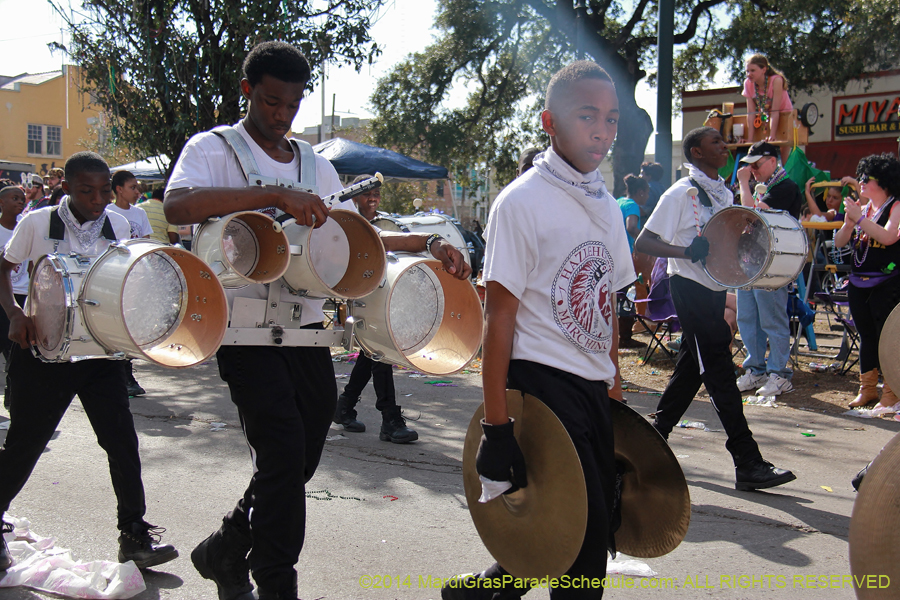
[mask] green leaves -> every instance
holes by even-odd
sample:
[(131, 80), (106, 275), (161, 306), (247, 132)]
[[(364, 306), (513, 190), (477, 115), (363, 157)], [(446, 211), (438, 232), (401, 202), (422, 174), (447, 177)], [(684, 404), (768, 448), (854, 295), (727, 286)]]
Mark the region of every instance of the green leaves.
[(244, 104), (239, 87), (243, 59), (257, 42), (279, 39), (299, 46), (309, 60), (316, 78), (325, 59), (360, 68), (381, 52), (368, 33), (373, 17), (384, 0), (344, 0), (325, 3), (299, 0), (84, 0), (81, 10), (73, 15), (57, 0), (51, 2), (71, 30), (70, 55), (82, 69), (84, 88), (105, 112), (108, 131), (114, 132), (109, 147), (97, 149), (109, 153), (123, 150), (138, 158), (166, 153), (174, 161), (190, 136), (220, 124), (232, 124), (240, 118)]

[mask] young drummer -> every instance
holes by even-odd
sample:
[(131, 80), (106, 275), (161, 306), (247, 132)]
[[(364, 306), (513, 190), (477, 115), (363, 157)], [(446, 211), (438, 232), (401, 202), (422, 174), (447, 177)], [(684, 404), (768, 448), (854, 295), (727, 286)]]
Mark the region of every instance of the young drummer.
[[(0, 264), (0, 303), (10, 320), (9, 337), (15, 344), (11, 353), (9, 375), (11, 392), (10, 427), (0, 455), (0, 515), (9, 509), (10, 504), (24, 486), (74, 396), (78, 395), (100, 445), (107, 452), (111, 479), (118, 503), (119, 561), (133, 560), (142, 569), (175, 559), (179, 553), (170, 545), (155, 545), (161, 530), (143, 520), (146, 510), (137, 437), (119, 361), (104, 359), (93, 359), (76, 362), (46, 363), (33, 356), (29, 348), (37, 343), (35, 325), (14, 300), (11, 276), (17, 265), (29, 260), (33, 265), (46, 254), (75, 252), (88, 256), (100, 255), (114, 240), (130, 238), (130, 228), (126, 219), (106, 210), (111, 197), (110, 170), (101, 156), (91, 152), (80, 152), (67, 159), (63, 184), (68, 195), (59, 205), (30, 212), (17, 225)], [(10, 567), (11, 559), (4, 541), (0, 548), (0, 570)], [(61, 226), (63, 240), (56, 242), (50, 238), (55, 222)], [(12, 530), (4, 523), (4, 531)]]
[[(726, 447), (732, 455), (736, 473), (736, 490), (749, 490), (770, 488), (796, 479), (792, 472), (775, 467), (763, 459), (743, 414), (742, 399), (735, 380), (731, 355), (729, 349), (732, 333), (725, 319), (710, 316), (724, 314), (726, 303), (726, 289), (715, 283), (705, 271), (701, 262), (711, 251), (707, 238), (698, 236), (698, 230), (716, 213), (733, 205), (733, 195), (717, 172), (727, 162), (728, 152), (718, 131), (707, 126), (690, 131), (683, 140), (683, 152), (689, 163), (689, 176), (681, 179), (666, 191), (635, 243), (635, 251), (668, 258), (671, 295), (683, 333), (681, 346), (674, 372), (658, 405), (654, 426), (666, 439), (704, 383), (728, 437)], [(695, 198), (687, 194), (689, 187), (698, 187), (699, 193)]]
[[(507, 187), (493, 204), (486, 233), (487, 245), (484, 275), (487, 287), (483, 375), (485, 418), (476, 464), (479, 474), (496, 481), (510, 481), (515, 489), (526, 486), (526, 465), (513, 434), (513, 423), (507, 414), (506, 388), (534, 395), (552, 409), (570, 434), (584, 469), (588, 495), (588, 522), (583, 546), (568, 575), (602, 578), (605, 574), (615, 474), (613, 435), (609, 402), (622, 399), (617, 360), (617, 323), (614, 294), (635, 280), (626, 233), (619, 208), (597, 169), (615, 139), (619, 114), (615, 87), (608, 74), (594, 62), (578, 61), (555, 73), (548, 87), (541, 124), (551, 138), (551, 147), (535, 158), (533, 167)], [(490, 599), (497, 588), (476, 582), (442, 589), (442, 599)], [(601, 598), (602, 589), (551, 589), (551, 598)], [(501, 578), (507, 572), (497, 563), (472, 579)], [(518, 598), (527, 590), (510, 588), (501, 593), (503, 598)]]

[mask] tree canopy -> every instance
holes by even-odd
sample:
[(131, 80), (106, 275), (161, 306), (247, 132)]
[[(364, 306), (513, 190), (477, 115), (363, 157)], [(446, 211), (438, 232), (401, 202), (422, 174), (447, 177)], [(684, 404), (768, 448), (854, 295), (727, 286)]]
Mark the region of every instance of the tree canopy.
[[(512, 179), (519, 150), (531, 145), (548, 143), (538, 123), (544, 93), (551, 74), (575, 58), (576, 11), (572, 0), (438, 0), (437, 41), (422, 52), (411, 55), (379, 82), (371, 100), (376, 112), (371, 131), (374, 143), (421, 155), (425, 160), (447, 166), (465, 182), (472, 166), (485, 163), (496, 167), (500, 185)], [(819, 85), (838, 89), (865, 72), (899, 64), (896, 0), (678, 0), (675, 5), (675, 88), (705, 88), (724, 64), (735, 81), (743, 80), (744, 61), (751, 52), (763, 52), (786, 75), (792, 89), (809, 89)], [(586, 56), (604, 66), (617, 84), (621, 115), (613, 156), (616, 191), (621, 191), (624, 175), (638, 171), (653, 126), (648, 114), (635, 103), (635, 86), (645, 77), (655, 84), (658, 2), (654, 0), (587, 0), (583, 45)], [(464, 86), (469, 93), (463, 106), (453, 109), (449, 103), (454, 86)]]
[(279, 0), (83, 0), (81, 9), (73, 13), (58, 0), (49, 0), (71, 30), (71, 43), (66, 50), (82, 70), (85, 90), (91, 93), (93, 101), (104, 109), (111, 143), (141, 158), (165, 153), (174, 161), (191, 135), (221, 124), (232, 124), (240, 118), (243, 105), (239, 85), (243, 60), (255, 43), (277, 39), (299, 46), (319, 74), (326, 59), (360, 68), (381, 53), (368, 31), (383, 0), (295, 0), (290, 2)]

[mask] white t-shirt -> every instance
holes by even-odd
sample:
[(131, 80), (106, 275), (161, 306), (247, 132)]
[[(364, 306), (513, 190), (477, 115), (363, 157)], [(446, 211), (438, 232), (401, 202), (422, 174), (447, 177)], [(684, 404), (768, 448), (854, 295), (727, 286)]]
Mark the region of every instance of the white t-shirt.
[(142, 238), (151, 235), (153, 231), (146, 213), (141, 207), (133, 206), (127, 209), (122, 209), (113, 202), (107, 207), (108, 210), (119, 214), (125, 217), (129, 222), (131, 231), (130, 235), (130, 239)]
[(486, 231), (486, 249), (484, 280), (499, 282), (519, 300), (511, 358), (532, 361), (560, 369), (592, 381), (614, 382), (616, 367), (608, 354), (612, 345), (613, 322), (616, 318), (616, 292), (636, 280), (623, 219), (616, 200), (609, 194), (601, 199), (605, 225), (595, 224), (581, 204), (562, 189), (547, 182), (534, 168), (504, 188), (492, 206)]
[[(45, 207), (29, 213), (18, 223), (6, 247), (5, 258), (12, 263), (36, 262), (45, 255), (54, 253), (54, 241), (49, 238), (50, 213), (55, 207)], [(111, 242), (101, 235), (94, 244), (88, 247), (82, 246), (67, 223), (65, 237), (59, 244), (55, 252), (63, 254), (74, 252), (88, 256), (98, 256), (106, 250)], [(105, 214), (112, 226), (117, 240), (127, 240), (130, 236), (130, 227), (128, 221), (122, 216), (107, 210)], [(87, 221), (81, 225), (81, 230), (92, 227), (93, 221)]]
[[(692, 198), (687, 195), (687, 190), (693, 186), (689, 178), (682, 178), (670, 187), (661, 197), (659, 202), (644, 226), (644, 228), (658, 235), (662, 241), (675, 246), (688, 247), (697, 235), (697, 225)], [(669, 275), (678, 275), (696, 282), (713, 291), (721, 291), (727, 289), (714, 282), (706, 272), (701, 262), (692, 263), (689, 258), (668, 258), (667, 271)], [(720, 208), (703, 206), (698, 197), (697, 208), (701, 229)], [(711, 253), (716, 250), (711, 247)]]
[[(219, 136), (211, 132), (203, 132), (193, 136), (186, 144), (172, 172), (167, 188), (171, 190), (189, 188), (221, 187), (230, 188), (248, 187), (248, 183), (230, 146)], [(271, 158), (248, 134), (242, 121), (234, 127), (245, 139), (250, 147), (262, 175), (295, 181), (300, 181), (300, 161), (296, 151), (293, 161), (289, 163), (281, 163)], [(316, 158), (316, 183), (320, 196), (329, 195), (343, 189), (337, 173), (329, 161), (317, 153)], [(282, 296), (283, 301), (300, 304), (302, 308), (300, 325), (305, 325), (323, 321), (324, 315), (322, 308), (324, 301), (303, 298), (289, 293), (285, 290)], [(241, 288), (225, 290), (231, 304), (236, 297), (267, 299), (268, 288), (260, 283)], [(355, 204), (349, 199), (334, 208), (356, 211)], [(273, 217), (279, 216), (283, 212), (274, 208), (269, 208), (261, 211)]]
[[(15, 266), (12, 270), (10, 275), (13, 293), (19, 295), (27, 295), (29, 288), (28, 260)], [(10, 230), (0, 225), (0, 248), (4, 248), (12, 237), (14, 230)]]

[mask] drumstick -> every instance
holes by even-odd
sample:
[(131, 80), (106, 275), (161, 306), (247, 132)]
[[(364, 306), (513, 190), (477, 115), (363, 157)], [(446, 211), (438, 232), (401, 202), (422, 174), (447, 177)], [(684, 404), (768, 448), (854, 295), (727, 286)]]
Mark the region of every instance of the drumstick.
[(349, 187), (343, 189), (338, 192), (322, 198), (323, 202), (330, 208), (334, 205), (376, 188), (380, 187), (383, 183), (384, 179), (380, 172), (376, 172), (374, 176)]
[(692, 198), (693, 207), (695, 218), (695, 223), (697, 231), (697, 235), (700, 236), (701, 234), (701, 229), (699, 219), (699, 213), (697, 205), (697, 196), (699, 192), (697, 188), (692, 186), (688, 188), (686, 192), (688, 196)]

